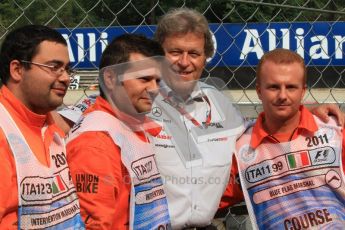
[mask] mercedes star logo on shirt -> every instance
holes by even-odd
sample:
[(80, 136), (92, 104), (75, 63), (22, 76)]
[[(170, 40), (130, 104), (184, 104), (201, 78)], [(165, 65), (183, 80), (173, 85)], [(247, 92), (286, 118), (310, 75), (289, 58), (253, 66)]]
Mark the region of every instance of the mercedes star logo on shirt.
[(153, 107), (152, 110), (152, 114), (157, 117), (160, 117), (162, 114), (162, 112), (160, 108), (158, 107)]

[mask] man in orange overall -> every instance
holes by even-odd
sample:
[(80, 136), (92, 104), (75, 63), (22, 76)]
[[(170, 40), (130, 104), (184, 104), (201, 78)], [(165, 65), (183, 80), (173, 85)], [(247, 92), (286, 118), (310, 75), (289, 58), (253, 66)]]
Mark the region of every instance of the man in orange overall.
[(344, 129), (338, 125), (333, 117), (326, 123), (314, 116), (301, 104), (306, 88), (306, 71), (304, 60), (295, 52), (284, 49), (276, 49), (265, 54), (260, 61), (257, 71), (256, 91), (263, 104), (264, 112), (260, 114), (254, 126), (247, 129), (237, 142), (236, 153), (242, 187), (254, 229), (309, 229), (313, 228), (332, 229), (343, 229), (345, 222), (345, 176), (344, 172), (345, 164), (345, 147)]
[(33, 25), (27, 25), (11, 31), (6, 37), (2, 44), (0, 56), (0, 76), (3, 84), (0, 91), (0, 191), (0, 229), (84, 229), (79, 212), (79, 203), (75, 189), (71, 180), (67, 163), (63, 132), (55, 125), (50, 113), (61, 105), (69, 84), (69, 79), (72, 72), (69, 66), (69, 59), (66, 41), (58, 32), (45, 26)]
[[(170, 221), (165, 193), (160, 175), (156, 166), (155, 155), (150, 139), (160, 131), (160, 127), (149, 121), (145, 114), (151, 110), (152, 102), (151, 93), (154, 97), (158, 92), (158, 83), (160, 79), (160, 59), (164, 59), (164, 51), (158, 43), (142, 36), (131, 34), (127, 34), (118, 37), (109, 44), (102, 55), (100, 66), (100, 94), (93, 105), (87, 109), (77, 123), (70, 131), (67, 145), (68, 157), (72, 175), (80, 199), (82, 216), (88, 229), (165, 229), (169, 227)], [(152, 57), (158, 55), (162, 57)]]

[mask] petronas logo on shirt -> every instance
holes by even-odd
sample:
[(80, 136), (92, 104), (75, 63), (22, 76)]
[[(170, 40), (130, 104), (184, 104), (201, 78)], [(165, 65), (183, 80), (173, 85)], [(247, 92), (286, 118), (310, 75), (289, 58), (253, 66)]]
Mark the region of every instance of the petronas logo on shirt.
[(289, 168), (292, 169), (302, 168), (308, 166), (312, 165), (311, 164), (308, 152), (307, 151), (303, 151), (303, 152), (294, 153), (290, 154), (287, 155), (288, 165), (289, 163)]
[(62, 179), (60, 175), (56, 175), (53, 179), (52, 188), (53, 194), (56, 194), (62, 191), (66, 190), (66, 188)]

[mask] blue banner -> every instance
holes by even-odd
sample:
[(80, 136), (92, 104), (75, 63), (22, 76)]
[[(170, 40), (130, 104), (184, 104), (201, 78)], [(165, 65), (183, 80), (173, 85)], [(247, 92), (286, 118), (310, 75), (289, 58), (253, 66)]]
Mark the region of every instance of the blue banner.
[[(266, 52), (275, 48), (286, 48), (297, 52), (304, 58), (307, 65), (312, 66), (345, 66), (344, 50), (345, 36), (345, 22), (316, 22), (314, 23), (257, 23), (235, 24), (210, 24), (210, 28), (213, 33), (213, 37), (216, 49), (216, 53), (209, 61), (208, 66), (252, 66), (257, 64), (262, 55)], [(70, 58), (73, 66), (82, 69), (96, 69), (100, 60), (101, 54), (109, 42), (115, 37), (124, 33), (136, 33), (143, 34), (149, 37), (153, 37), (156, 26), (127, 26), (125, 27), (91, 28), (80, 28), (71, 30), (67, 29), (58, 29), (68, 42)]]

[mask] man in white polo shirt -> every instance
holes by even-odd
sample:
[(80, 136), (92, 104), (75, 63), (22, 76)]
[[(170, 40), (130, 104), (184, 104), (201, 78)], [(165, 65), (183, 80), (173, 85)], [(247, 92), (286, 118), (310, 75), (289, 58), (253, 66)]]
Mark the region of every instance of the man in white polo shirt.
[[(158, 24), (155, 36), (164, 49), (166, 57), (171, 63), (178, 76), (170, 77), (169, 73), (163, 76), (163, 80), (166, 85), (162, 87), (160, 95), (155, 99), (151, 116), (154, 119), (162, 123), (163, 129), (160, 134), (155, 137), (153, 142), (157, 150), (156, 153), (157, 165), (164, 179), (173, 229), (209, 226), (218, 208), (222, 196), (229, 179), (231, 162), (236, 140), (244, 130), (244, 126), (242, 116), (226, 96), (210, 85), (199, 82), (207, 58), (212, 56), (214, 52), (213, 44), (207, 21), (203, 15), (194, 10), (183, 8), (170, 11), (162, 17)], [(241, 199), (241, 190), (238, 194)]]

